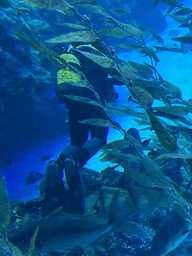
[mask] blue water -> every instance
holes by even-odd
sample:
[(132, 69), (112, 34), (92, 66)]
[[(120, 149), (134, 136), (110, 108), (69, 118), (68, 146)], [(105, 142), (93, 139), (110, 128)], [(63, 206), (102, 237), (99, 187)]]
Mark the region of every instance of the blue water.
[[(41, 42), (65, 33), (73, 31), (68, 26), (60, 26), (56, 23), (74, 22), (74, 17), (69, 17), (55, 11), (41, 9), (19, 3), (19, 1), (12, 1), (12, 6), (27, 7), (31, 8), (26, 12), (22, 13), (22, 16), (16, 16), (14, 8), (0, 8), (0, 175), (5, 177), (9, 200), (19, 199), (23, 201), (38, 197), (38, 183), (23, 185), (28, 173), (33, 170), (43, 174), (47, 160), (41, 161), (41, 156), (50, 155), (49, 161), (56, 159), (61, 149), (69, 144), (67, 121), (67, 113), (64, 104), (60, 104), (54, 92), (54, 87), (56, 83), (56, 67), (44, 56), (36, 51), (25, 42), (17, 38), (12, 31), (13, 28), (23, 31), (32, 37), (36, 36)], [(152, 0), (126, 0), (112, 1), (104, 0), (99, 2), (119, 21), (133, 24), (132, 17), (137, 25), (154, 29), (164, 40), (164, 44), (168, 46), (181, 45), (177, 42), (172, 41), (168, 35), (170, 29), (179, 31), (179, 37), (192, 32), (186, 28), (178, 28), (178, 22), (168, 16), (164, 15), (168, 6), (161, 2), (152, 8)], [(191, 89), (192, 79), (192, 58), (191, 46), (185, 44), (186, 53), (176, 53), (163, 51), (157, 54), (159, 61), (156, 67), (162, 78), (181, 89), (183, 99), (187, 101), (192, 95)], [(115, 44), (124, 43), (136, 43), (132, 40), (103, 36), (102, 37), (107, 46), (114, 46), (116, 54), (119, 58), (125, 61), (129, 60), (137, 62), (151, 64), (149, 57), (137, 52), (120, 48)], [(111, 116), (126, 130), (131, 127), (139, 129), (144, 127), (138, 125), (131, 116)], [(79, 12), (88, 16), (93, 27), (98, 31), (102, 28), (103, 24), (101, 20), (102, 16), (88, 11), (79, 7)], [(114, 86), (119, 96), (118, 101), (123, 104), (128, 104), (136, 111), (141, 111), (132, 103), (127, 101), (129, 93), (125, 86)], [(112, 163), (99, 163), (99, 151), (84, 167), (99, 171)], [(117, 139), (122, 139), (123, 135), (117, 130), (109, 128), (108, 142)], [(140, 134), (143, 141), (155, 134), (149, 129), (141, 129)], [(148, 32), (145, 32), (145, 38), (146, 46), (160, 45), (152, 39)], [(111, 9), (117, 9), (122, 8), (128, 12), (120, 16), (113, 13)], [(182, 4), (192, 8), (192, 0), (182, 0)], [(53, 50), (53, 44), (45, 44), (49, 49)], [(159, 101), (155, 101), (154, 105), (163, 104)], [(192, 118), (190, 113), (187, 118)]]
[[(15, 10), (11, 8), (0, 8), (0, 175), (4, 176), (6, 183), (9, 200), (18, 199), (25, 201), (38, 196), (38, 182), (28, 185), (24, 185), (28, 172), (34, 170), (44, 175), (45, 164), (49, 160), (41, 161), (39, 158), (45, 155), (50, 155), (50, 161), (56, 159), (61, 149), (69, 144), (67, 122), (67, 113), (64, 105), (60, 104), (54, 92), (54, 86), (56, 82), (56, 67), (52, 64), (41, 54), (35, 51), (26, 43), (16, 37), (11, 30), (14, 28), (23, 31), (33, 37), (35, 35), (41, 42), (72, 30), (67, 27), (61, 27), (56, 23), (73, 22), (73, 18), (64, 15), (55, 11), (40, 9), (31, 6), (27, 13), (23, 13), (21, 17), (15, 15)], [(130, 13), (119, 16), (113, 14), (115, 18), (122, 22), (127, 23), (132, 22), (132, 17), (136, 20), (138, 25), (154, 29), (164, 40), (164, 44), (169, 46), (180, 45), (178, 42), (172, 41), (168, 35), (170, 29), (179, 30), (179, 37), (191, 32), (186, 28), (177, 28), (178, 22), (169, 17), (164, 15), (168, 7), (164, 4), (160, 3), (152, 7), (153, 0), (111, 1), (99, 1), (107, 10), (121, 8), (125, 9)], [(184, 53), (162, 52), (156, 54), (160, 60), (156, 68), (163, 78), (181, 89), (183, 99), (187, 100), (192, 97), (191, 87), (192, 81), (192, 59), (190, 45), (184, 45), (188, 51)], [(140, 63), (146, 63), (151, 64), (149, 57), (145, 56), (135, 51), (130, 51), (117, 47), (116, 44), (121, 43), (133, 43), (133, 40), (102, 36), (105, 42), (109, 46), (114, 46), (116, 51), (117, 56), (125, 61), (130, 60)], [(97, 14), (89, 12), (81, 8), (80, 11), (82, 15), (86, 14), (90, 18), (92, 26), (98, 31), (102, 28), (101, 16)], [(118, 117), (112, 116), (126, 131), (129, 127), (142, 128), (128, 116)], [(87, 162), (86, 167), (99, 171), (112, 163), (100, 163), (98, 159), (99, 153)], [(119, 95), (118, 101), (126, 105), (129, 92), (125, 86), (114, 86)], [(108, 141), (122, 138), (122, 134), (110, 127)], [(151, 40), (149, 33), (145, 33), (146, 46), (160, 45), (158, 43)], [(147, 139), (151, 134), (151, 130), (141, 130), (140, 133), (142, 140)], [(181, 2), (187, 6), (192, 8), (192, 4), (190, 0), (186, 0)], [(28, 7), (15, 1), (12, 6)], [(52, 50), (53, 45), (45, 45)], [(29, 31), (29, 25), (33, 30), (33, 32)], [(191, 119), (191, 113), (187, 116)], [(153, 104), (160, 104), (157, 101)], [(129, 106), (134, 106), (130, 102)], [(139, 111), (136, 107), (134, 111)]]
[[(22, 26), (26, 32), (28, 29), (24, 19), (32, 26), (35, 32), (42, 42), (46, 39), (51, 38), (62, 32), (63, 33), (71, 30), (65, 27), (62, 29), (54, 23), (63, 21), (68, 18), (59, 13), (36, 8), (31, 8), (27, 15), (24, 13), (22, 18), (16, 17), (13, 9), (9, 8), (8, 9), (0, 8), (0, 19), (1, 50), (0, 54), (1, 60), (0, 65), (1, 69), (0, 76), (0, 81), (1, 85), (0, 90), (0, 127), (1, 131), (0, 138), (0, 161), (1, 173), (5, 174), (10, 199), (17, 198), (27, 198), (25, 191), (33, 191), (35, 196), (37, 194), (36, 185), (25, 187), (22, 184), (29, 170), (35, 169), (43, 174), (45, 162), (40, 162), (38, 156), (47, 152), (54, 157), (58, 154), (61, 148), (68, 144), (68, 140), (64, 136), (68, 136), (66, 117), (66, 112), (64, 105), (60, 105), (54, 93), (54, 83), (56, 83), (56, 68), (51, 64), (42, 56), (39, 57), (30, 46), (15, 37), (9, 27), (20, 29)], [(161, 3), (152, 8), (152, 1), (137, 0), (128, 2), (122, 1), (118, 3), (114, 2), (102, 2), (103, 6), (109, 8), (118, 8), (124, 6), (129, 10), (133, 18), (137, 20), (139, 24), (156, 30), (163, 37), (165, 44), (172, 45), (175, 43), (169, 39), (167, 35), (169, 29), (177, 29), (178, 23), (169, 17), (163, 15), (167, 8), (165, 4)], [(165, 52), (158, 53), (160, 61), (156, 67), (164, 79), (181, 88), (185, 100), (192, 96), (190, 94), (191, 76), (191, 68), (192, 62), (190, 54), (185, 54)], [(125, 60), (130, 60), (150, 63), (149, 59), (136, 52), (123, 50), (118, 48), (117, 56)], [(116, 86), (115, 90), (119, 93), (120, 101), (124, 103), (129, 94), (126, 88)], [(127, 117), (118, 117), (117, 119), (126, 129), (136, 124)], [(97, 14), (91, 13), (90, 15), (94, 26), (98, 29), (101, 25)], [(129, 21), (130, 16), (125, 14), (117, 18), (123, 22)], [(118, 133), (112, 131), (109, 135), (110, 140), (122, 136)], [(121, 39), (112, 38), (113, 42), (106, 37), (107, 44), (121, 42)], [(188, 32), (188, 30), (181, 28), (180, 36)], [(157, 43), (148, 41), (148, 45), (157, 45)], [(187, 6), (191, 5), (190, 1), (183, 1)], [(70, 16), (68, 21), (73, 21)], [(25, 7), (21, 3), (19, 7)], [(43, 33), (38, 34), (42, 29)], [(84, 14), (84, 8), (81, 13)], [(31, 198), (33, 194), (29, 193)]]

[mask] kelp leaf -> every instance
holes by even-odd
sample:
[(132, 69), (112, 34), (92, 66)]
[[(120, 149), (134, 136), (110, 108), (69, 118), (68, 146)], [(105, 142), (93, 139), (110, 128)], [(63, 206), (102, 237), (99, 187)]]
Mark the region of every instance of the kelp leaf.
[(137, 172), (132, 169), (127, 167), (123, 162), (121, 165), (124, 169), (125, 172), (130, 176), (137, 182), (142, 186), (146, 188), (152, 188), (154, 187), (154, 183), (150, 177), (145, 175), (145, 174)]
[(93, 1), (74, 1), (76, 2), (71, 2), (74, 4), (86, 9), (87, 10), (94, 13), (100, 14), (104, 16), (106, 16), (106, 12), (101, 8)]
[(35, 231), (30, 241), (28, 253), (28, 256), (34, 256), (35, 254), (35, 243), (37, 235), (39, 230), (39, 226), (38, 226)]
[(180, 98), (182, 97), (182, 93), (180, 89), (174, 85), (164, 80), (163, 84), (168, 91), (173, 97), (181, 99)]
[(113, 128), (115, 127), (113, 123), (111, 121), (103, 119), (95, 118), (91, 118), (89, 119), (82, 120), (77, 122), (90, 125), (105, 127), (113, 127)]
[(99, 31), (97, 32), (100, 34), (107, 36), (118, 38), (123, 38), (128, 36), (127, 32), (125, 31), (121, 28), (116, 28), (112, 27), (110, 28), (106, 28), (102, 29)]
[(76, 101), (89, 104), (96, 106), (101, 107), (101, 103), (100, 105), (97, 101), (92, 100), (89, 98), (84, 97), (80, 96), (70, 95), (62, 95), (65, 97), (73, 100)]
[(155, 62), (155, 63), (159, 62), (159, 60), (157, 56), (153, 50), (152, 48), (148, 47), (145, 47), (138, 49), (138, 53), (139, 51), (140, 53), (148, 55), (148, 56), (153, 58)]
[(180, 148), (175, 151), (168, 154), (162, 154), (156, 158), (156, 160), (168, 158), (177, 159), (192, 159), (192, 158), (191, 154), (187, 153), (184, 149)]
[(141, 211), (148, 210), (151, 208), (153, 209), (157, 207), (170, 207), (174, 200), (174, 198), (170, 195), (166, 193), (163, 191), (157, 191), (153, 189), (151, 189), (140, 187), (133, 187), (132, 190), (133, 190), (131, 194), (132, 194), (133, 199), (137, 206)]
[(102, 56), (87, 52), (74, 49), (76, 50), (73, 50), (83, 55), (89, 59), (90, 59), (94, 62), (100, 66), (104, 68), (112, 68), (113, 64), (114, 66), (114, 61), (106, 56), (102, 55)]
[(190, 113), (192, 113), (192, 104), (186, 101), (182, 100), (183, 103), (187, 108)]
[(68, 3), (67, 0), (22, 0), (24, 1), (19, 1), (20, 3), (25, 4), (31, 5), (35, 7), (41, 8), (42, 9), (46, 9), (55, 10), (59, 12), (64, 13), (65, 11), (69, 11), (70, 8)]
[(144, 78), (146, 79), (150, 79), (153, 73), (153, 72), (148, 66), (140, 64), (136, 62), (132, 61), (128, 61), (128, 63), (138, 71), (139, 75), (140, 75)]
[(117, 44), (119, 47), (124, 48), (131, 50), (135, 50), (138, 51), (143, 49), (146, 47), (143, 46), (131, 44)]
[(126, 80), (130, 80), (134, 78), (135, 76), (135, 72), (134, 74), (133, 69), (128, 66), (121, 66), (120, 70), (121, 68), (121, 73), (124, 79)]
[(121, 140), (115, 140), (108, 143), (103, 146), (102, 145), (102, 149), (121, 149), (130, 147), (131, 144), (130, 141), (123, 139)]
[(81, 42), (87, 43), (94, 42), (97, 38), (97, 36), (92, 31), (88, 31), (88, 30), (86, 31), (82, 31), (66, 33), (54, 38), (46, 40), (45, 42), (48, 43), (64, 43)]
[(192, 44), (192, 36), (181, 36), (179, 37), (175, 37), (171, 38), (172, 40), (184, 43)]
[(175, 201), (173, 204), (173, 207), (177, 212), (184, 220), (189, 221), (191, 222), (191, 218), (190, 213), (187, 212), (187, 209), (184, 208), (187, 208), (182, 205), (181, 204), (181, 203)]
[(109, 161), (113, 163), (121, 164), (123, 160), (127, 162), (130, 162), (139, 163), (138, 157), (134, 155), (125, 153), (121, 153), (118, 149), (112, 149), (109, 151), (105, 151), (105, 152), (104, 156), (103, 153), (101, 159), (100, 157), (100, 162)]
[(138, 157), (139, 155), (140, 162), (145, 168), (148, 173), (148, 174), (155, 184), (156, 184), (162, 188), (168, 189), (167, 188), (171, 186), (170, 185), (169, 182), (170, 178), (164, 175), (160, 169), (159, 165), (152, 160), (148, 157), (143, 154), (139, 154)]
[(164, 40), (162, 38), (154, 29), (149, 29), (149, 30), (151, 34), (157, 41), (157, 42), (162, 43), (163, 43)]
[(135, 99), (138, 103), (139, 104), (144, 107), (146, 108), (151, 106), (153, 103), (153, 99), (149, 93), (143, 89), (135, 86), (131, 88), (130, 92)]
[(9, 243), (0, 233), (0, 255), (4, 256), (8, 255), (7, 256), (11, 255), (14, 256), (23, 256), (23, 255), (19, 248), (14, 245), (15, 244)]
[(186, 188), (183, 187), (179, 185), (171, 180), (169, 182), (177, 193), (178, 193), (183, 200), (182, 200), (185, 206), (187, 202), (188, 205), (189, 203), (190, 208), (192, 205), (192, 194), (187, 191)]
[(153, 99), (160, 99), (166, 100), (167, 98), (168, 93), (166, 89), (159, 85), (159, 83), (155, 80), (146, 80), (139, 78), (134, 78), (132, 81), (133, 88), (135, 86), (137, 86), (142, 88), (146, 91), (151, 95)]
[(122, 116), (129, 115), (137, 117), (140, 117), (138, 113), (133, 111), (132, 109), (126, 108), (122, 108), (114, 106), (107, 105), (105, 108), (105, 110), (108, 114), (112, 114), (118, 116)]
[(12, 250), (13, 256), (23, 256), (23, 255), (19, 248), (13, 244), (11, 243), (9, 243), (10, 246)]
[(162, 51), (178, 52), (180, 52), (181, 54), (182, 50), (181, 49), (177, 47), (173, 47), (159, 46), (152, 46), (156, 49), (156, 53), (157, 51), (158, 53)]
[(166, 15), (172, 18), (178, 22), (182, 24), (187, 24), (189, 19), (188, 17), (183, 17), (176, 15), (168, 13)]
[(178, 149), (175, 137), (168, 132), (167, 130), (160, 122), (155, 116), (149, 107), (146, 111), (149, 117), (152, 126), (152, 130), (153, 128), (155, 133), (156, 134), (159, 141), (162, 146), (169, 152), (170, 152), (174, 151)]
[(135, 148), (140, 149), (138, 150), (143, 150), (142, 144), (136, 139), (131, 135), (127, 133), (125, 135), (125, 140), (127, 140), (131, 142), (131, 144), (135, 146)]
[(55, 22), (53, 23), (60, 26), (65, 26), (73, 28), (79, 30), (85, 30), (88, 28), (82, 25), (71, 23), (67, 22), (63, 23)]
[(105, 153), (105, 155), (102, 154), (101, 158), (98, 160), (101, 162), (105, 162), (118, 163), (123, 159), (118, 157), (117, 157), (110, 153), (110, 152), (106, 152), (108, 153)]
[(121, 23), (123, 27), (126, 31), (127, 32), (132, 35), (136, 37), (137, 38), (141, 39), (142, 41), (143, 37), (143, 33), (140, 29), (136, 28), (133, 26), (129, 24)]
[[(51, 56), (51, 59), (54, 63), (55, 61), (56, 66), (59, 65), (58, 63), (59, 61), (63, 68), (67, 68), (66, 67), (70, 69), (70, 65), (62, 58), (58, 55), (52, 51), (48, 49), (42, 44), (37, 40), (29, 36), (25, 33), (16, 29), (13, 29), (14, 34), (19, 38), (27, 43), (36, 50), (44, 54), (49, 57)], [(53, 61), (54, 57), (57, 60)], [(73, 69), (75, 70), (74, 67)]]
[(152, 107), (152, 109), (158, 111), (163, 112), (169, 114), (176, 115), (181, 117), (185, 116), (188, 112), (188, 111), (187, 107), (179, 105), (169, 105), (171, 106), (166, 106)]

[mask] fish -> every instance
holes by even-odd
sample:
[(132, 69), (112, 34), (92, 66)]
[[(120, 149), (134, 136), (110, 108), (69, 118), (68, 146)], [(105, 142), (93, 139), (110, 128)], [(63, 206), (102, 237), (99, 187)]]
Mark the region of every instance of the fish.
[(118, 190), (114, 193), (109, 209), (109, 218), (106, 220), (92, 216), (67, 214), (65, 213), (59, 215), (52, 213), (48, 216), (26, 223), (20, 225), (18, 229), (9, 235), (9, 241), (14, 244), (24, 253), (28, 253), (29, 244), (38, 226), (39, 228), (38, 232), (36, 236), (34, 251), (36, 253), (45, 253), (64, 250), (78, 246), (86, 245), (92, 243), (114, 228), (116, 228), (122, 220), (116, 215), (120, 215), (118, 210), (117, 212)]
[(168, 33), (168, 36), (174, 37), (175, 35), (175, 37), (181, 32), (179, 31), (174, 29), (170, 29)]
[(24, 182), (24, 185), (32, 184), (39, 180), (43, 177), (43, 175), (36, 171), (32, 170), (33, 171), (29, 171), (27, 176)]
[(125, 9), (120, 8), (118, 9), (111, 9), (112, 12), (119, 16), (123, 15), (124, 14), (128, 13), (129, 12)]
[(51, 156), (50, 154), (45, 154), (47, 155), (43, 155), (38, 159), (41, 161), (49, 160)]
[(181, 217), (179, 215), (174, 209), (172, 212), (168, 213), (168, 216), (166, 216), (165, 220), (156, 232), (156, 233), (152, 242), (152, 245), (150, 249), (142, 255), (151, 256), (163, 256), (174, 250), (177, 246), (183, 242), (190, 232), (191, 230), (191, 226), (190, 222), (186, 221)]

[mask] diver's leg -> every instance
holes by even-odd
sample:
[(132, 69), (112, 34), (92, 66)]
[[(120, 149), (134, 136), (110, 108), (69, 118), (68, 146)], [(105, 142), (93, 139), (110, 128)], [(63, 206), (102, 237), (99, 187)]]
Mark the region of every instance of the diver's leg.
[(64, 185), (63, 185), (61, 172), (56, 162), (54, 161), (49, 161), (46, 165), (45, 170), (45, 174), (44, 178), (40, 184), (39, 187), (40, 192), (44, 197), (43, 202), (41, 208), (41, 216), (43, 217), (48, 215), (54, 210), (62, 206), (65, 212), (66, 208), (66, 204), (65, 199), (66, 193)]
[(83, 186), (80, 175), (79, 170), (76, 166), (75, 162), (73, 158), (66, 158), (65, 163), (65, 175), (67, 182), (68, 187), (67, 194), (67, 200), (69, 208), (69, 212), (73, 214), (80, 214), (80, 215), (84, 214), (85, 210), (85, 204), (84, 195)]
[[(89, 125), (88, 128), (90, 132), (91, 138), (92, 139), (90, 139), (84, 143), (81, 149), (74, 158), (75, 158), (77, 165), (81, 168), (94, 154), (98, 152), (98, 151), (102, 145), (106, 144), (107, 137), (108, 133), (108, 127), (102, 127), (93, 125)], [(87, 118), (97, 118), (106, 119), (106, 116), (100, 108), (98, 107), (91, 106), (90, 108), (89, 106), (89, 112)]]
[[(88, 126), (84, 124), (77, 122), (80, 120), (85, 119), (85, 114), (86, 108), (84, 108), (83, 109), (84, 103), (82, 107), (81, 104), (78, 109), (68, 109), (69, 131), (70, 137), (71, 147), (75, 145), (79, 150), (73, 151), (73, 154), (66, 158), (64, 163), (65, 171), (65, 175), (68, 187), (67, 194), (67, 199), (69, 207), (69, 211), (70, 213), (79, 214), (83, 214), (85, 209), (84, 195), (83, 190), (83, 185), (80, 176), (79, 172), (79, 168), (77, 167), (76, 156), (77, 155), (78, 155), (81, 150), (82, 145), (85, 143), (88, 137)], [(63, 151), (66, 155), (66, 151), (63, 150)]]
[(65, 160), (67, 157), (71, 157), (72, 155), (72, 157), (77, 154), (77, 153), (80, 149), (80, 147), (76, 145), (68, 145), (68, 146), (62, 149), (56, 161), (57, 161), (58, 164), (60, 169), (61, 169), (61, 172), (65, 167)]

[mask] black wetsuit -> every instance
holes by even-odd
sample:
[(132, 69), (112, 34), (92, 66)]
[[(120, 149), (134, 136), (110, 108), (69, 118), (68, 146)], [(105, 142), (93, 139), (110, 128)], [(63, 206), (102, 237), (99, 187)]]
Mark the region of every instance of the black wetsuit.
[[(70, 145), (64, 148), (56, 161), (61, 171), (65, 168), (65, 175), (69, 190), (65, 191), (64, 187), (61, 183), (60, 186), (59, 195), (63, 190), (63, 197), (66, 197), (65, 203), (58, 195), (58, 202), (57, 206), (63, 206), (67, 212), (78, 214), (84, 214), (84, 201), (83, 188), (79, 172), (79, 170), (87, 161), (91, 157), (98, 151), (100, 147), (106, 143), (108, 131), (108, 127), (104, 127), (79, 123), (79, 121), (92, 118), (106, 119), (106, 114), (101, 107), (86, 103), (69, 99), (64, 96), (69, 94), (79, 96), (85, 97), (105, 105), (105, 101), (108, 101), (114, 92), (113, 87), (113, 83), (118, 84), (120, 83), (116, 80), (111, 78), (107, 78), (107, 74), (101, 67), (85, 57), (80, 55), (76, 56), (80, 62), (81, 66), (76, 67), (84, 74), (96, 93), (97, 95), (91, 90), (90, 90), (85, 87), (72, 86), (71, 84), (63, 83), (56, 86), (55, 91), (59, 99), (60, 103), (65, 103), (68, 114), (69, 133), (70, 139)], [(44, 210), (48, 204), (48, 207), (52, 199), (50, 201), (50, 193), (45, 193)], [(72, 163), (65, 161), (71, 156), (75, 161), (75, 169), (73, 168)], [(57, 191), (52, 190), (51, 194), (58, 194)], [(47, 210), (43, 212), (47, 216)], [(90, 139), (87, 138), (90, 132)]]
[[(59, 164), (63, 164), (63, 158), (60, 162), (61, 155), (64, 154), (68, 156), (73, 156), (77, 164), (81, 167), (86, 163), (89, 158), (95, 154), (102, 145), (106, 143), (107, 134), (108, 132), (108, 127), (104, 127), (98, 126), (79, 123), (79, 121), (92, 118), (106, 119), (106, 114), (101, 107), (86, 103), (67, 99), (62, 94), (58, 92), (56, 86), (56, 93), (61, 103), (65, 103), (68, 111), (69, 132), (70, 140), (70, 145), (64, 149), (61, 153), (58, 159)], [(119, 82), (112, 78), (107, 78), (107, 74), (100, 66), (96, 64), (92, 61), (80, 55), (76, 56), (80, 61), (81, 67), (78, 67), (83, 74), (84, 74), (96, 93), (97, 95), (91, 90), (84, 87), (73, 87), (72, 92), (73, 95), (80, 96), (93, 100), (97, 102), (100, 101), (101, 105), (105, 105), (105, 101), (112, 97), (114, 92), (113, 87), (113, 83), (119, 84)], [(71, 151), (71, 145), (77, 147), (77, 150), (73, 149)], [(90, 131), (90, 138), (88, 141), (88, 134)], [(92, 139), (93, 143), (90, 143)]]

